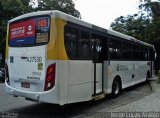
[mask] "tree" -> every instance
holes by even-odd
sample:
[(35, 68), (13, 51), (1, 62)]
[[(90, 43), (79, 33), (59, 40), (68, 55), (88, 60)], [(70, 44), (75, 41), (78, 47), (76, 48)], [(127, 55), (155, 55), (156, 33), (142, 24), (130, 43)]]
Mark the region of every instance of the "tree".
[(121, 16), (115, 19), (114, 23), (113, 21), (111, 25), (112, 29), (120, 32), (134, 37), (138, 39), (145, 40), (145, 35), (146, 25), (149, 24), (149, 20), (148, 19), (144, 19), (146, 18), (142, 15), (140, 16), (137, 14), (133, 14), (135, 15), (128, 15), (127, 17)]
[(148, 2), (146, 2), (146, 3), (139, 6), (140, 8), (141, 9), (147, 12), (148, 16), (148, 19), (150, 19), (150, 22), (148, 26), (147, 30), (148, 34), (147, 32), (147, 38), (149, 39), (149, 43), (159, 42), (160, 40), (160, 33), (159, 35), (160, 29), (159, 30), (160, 26), (160, 2), (156, 1), (154, 2), (150, 2), (152, 1), (148, 0)]
[(61, 11), (69, 14), (79, 18), (81, 17), (79, 11), (75, 9), (75, 5), (72, 0), (38, 0), (38, 5), (36, 8), (36, 0), (0, 0), (0, 52), (2, 52), (3, 56), (3, 61), (4, 63), (4, 58), (5, 44), (5, 40), (7, 28), (7, 24), (8, 20), (9, 20), (23, 14), (35, 11), (44, 10), (59, 10)]
[(32, 5), (31, 5), (28, 3), (33, 1), (31, 0), (13, 0), (15, 1), (11, 0), (1, 0), (0, 3), (0, 17), (1, 15), (0, 24), (1, 27), (0, 28), (1, 33), (0, 31), (0, 39), (4, 39), (5, 36), (4, 36), (6, 33), (6, 29), (8, 20), (9, 20), (20, 15), (33, 11)]
[(1, 0), (0, 3), (0, 52), (2, 52), (3, 63), (4, 65), (4, 59), (5, 43), (5, 39), (6, 35), (7, 25), (8, 20), (12, 19), (13, 18), (23, 14), (26, 13), (33, 11), (33, 6), (32, 8), (34, 1), (32, 0)]
[(152, 2), (151, 0), (145, 0), (145, 2), (140, 5), (139, 8), (140, 10), (138, 14), (130, 15), (129, 15), (126, 17), (122, 16), (117, 18), (111, 25), (112, 29), (123, 33), (134, 37), (141, 40), (151, 43), (152, 43), (158, 40), (160, 41), (159, 26), (160, 28), (160, 2), (156, 1)]
[(80, 12), (79, 11), (75, 9), (75, 5), (73, 1), (71, 0), (38, 0), (38, 6), (36, 10), (58, 10), (66, 13), (76, 17), (79, 18), (81, 18)]

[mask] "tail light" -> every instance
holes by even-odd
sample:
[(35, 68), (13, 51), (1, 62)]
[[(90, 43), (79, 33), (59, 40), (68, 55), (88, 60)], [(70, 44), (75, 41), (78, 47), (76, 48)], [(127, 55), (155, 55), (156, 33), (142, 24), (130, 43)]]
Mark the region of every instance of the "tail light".
[(9, 74), (8, 66), (9, 65), (5, 64), (5, 75), (6, 81), (8, 84), (9, 85), (10, 85)]
[(50, 65), (47, 69), (47, 72), (45, 81), (45, 85), (44, 90), (46, 91), (52, 89), (55, 85), (55, 78), (56, 68), (56, 64), (54, 64)]

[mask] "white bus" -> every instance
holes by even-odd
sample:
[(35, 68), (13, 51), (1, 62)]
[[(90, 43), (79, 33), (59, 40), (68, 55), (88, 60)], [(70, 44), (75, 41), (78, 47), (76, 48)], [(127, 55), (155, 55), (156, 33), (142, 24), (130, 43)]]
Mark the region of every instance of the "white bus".
[(38, 12), (29, 13), (15, 18), (8, 22), (8, 28), (6, 48), (6, 70), (7, 70), (5, 83), (6, 92), (11, 95), (23, 97), (27, 99), (42, 102), (62, 105), (72, 103), (92, 100), (101, 98), (110, 93), (115, 97), (119, 96), (122, 89), (143, 82), (148, 78), (152, 76), (153, 74), (154, 46), (136, 39), (132, 37), (113, 31), (101, 28), (61, 12), (57, 11), (40, 11)]

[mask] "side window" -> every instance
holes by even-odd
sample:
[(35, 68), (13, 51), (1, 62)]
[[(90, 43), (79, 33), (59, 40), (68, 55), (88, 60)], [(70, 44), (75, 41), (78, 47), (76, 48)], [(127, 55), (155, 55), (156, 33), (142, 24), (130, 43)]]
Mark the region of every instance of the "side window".
[(78, 46), (78, 58), (85, 59), (89, 59), (90, 57), (90, 34), (86, 32), (81, 31), (80, 36), (79, 40), (78, 38), (78, 44), (77, 42)]
[(149, 48), (145, 47), (145, 60), (149, 60)]
[(155, 52), (153, 48), (150, 48), (149, 51), (149, 60), (154, 60), (155, 58)]
[(64, 40), (67, 53), (68, 57), (72, 59), (76, 58), (76, 51), (77, 45), (76, 47), (77, 43), (76, 43), (78, 36), (78, 32), (75, 28), (69, 27), (65, 27), (65, 33), (64, 31), (65, 40)]
[(131, 44), (126, 42), (122, 42), (122, 51), (123, 59), (126, 60), (130, 60), (131, 58)]
[(75, 28), (71, 26), (66, 26), (64, 30), (64, 39), (65, 37), (64, 41), (67, 54), (70, 59), (82, 60), (86, 60), (91, 59), (90, 56), (91, 58), (90, 53), (90, 33), (88, 32), (83, 31), (78, 28)]
[(108, 56), (107, 51), (107, 37), (104, 37), (96, 34), (92, 34), (91, 45), (92, 58), (94, 62), (99, 62), (97, 63), (101, 62), (100, 63), (107, 59), (107, 54)]
[(110, 59), (119, 59), (117, 60), (121, 59), (122, 55), (121, 52), (122, 54), (121, 47), (121, 41), (113, 39), (110, 39), (109, 43), (109, 47)]
[(141, 46), (140, 51), (140, 59), (143, 60), (149, 60), (149, 49), (147, 47), (143, 46)]
[(140, 49), (140, 59), (143, 60), (145, 59), (145, 52), (144, 47), (141, 46)]
[(139, 52), (140, 48), (139, 45), (133, 44), (132, 47), (132, 59), (136, 60), (140, 60), (140, 50)]

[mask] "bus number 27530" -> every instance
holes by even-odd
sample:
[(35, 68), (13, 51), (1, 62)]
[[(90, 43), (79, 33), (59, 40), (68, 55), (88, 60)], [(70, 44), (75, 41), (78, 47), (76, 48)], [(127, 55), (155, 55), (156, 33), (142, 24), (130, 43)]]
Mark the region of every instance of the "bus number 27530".
[(27, 57), (26, 62), (42, 62), (42, 57)]

